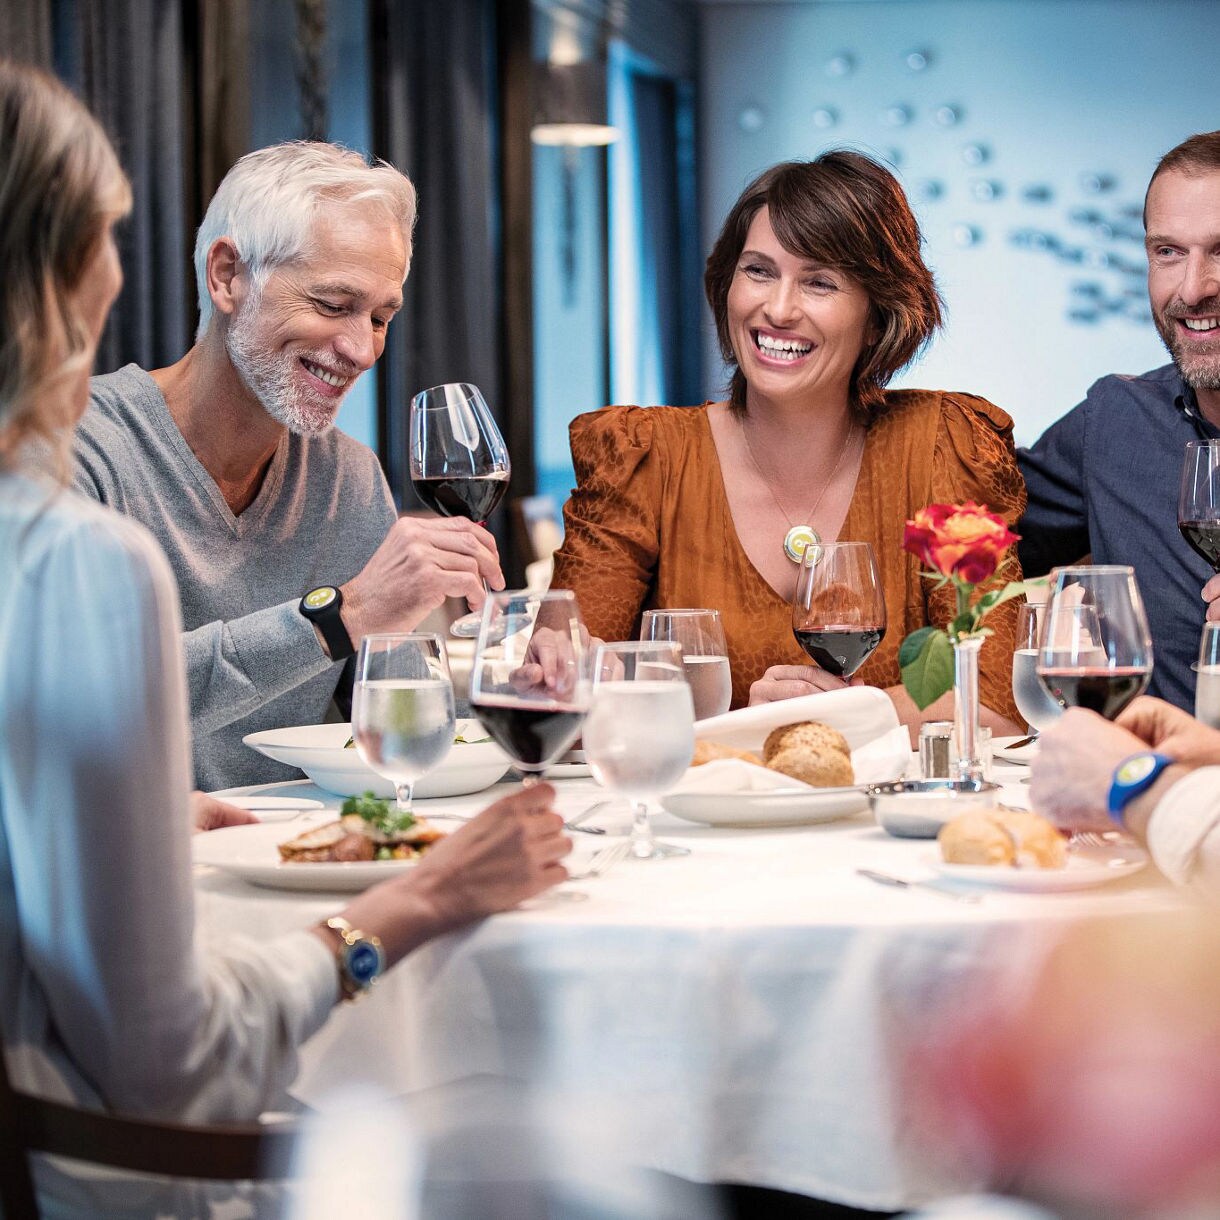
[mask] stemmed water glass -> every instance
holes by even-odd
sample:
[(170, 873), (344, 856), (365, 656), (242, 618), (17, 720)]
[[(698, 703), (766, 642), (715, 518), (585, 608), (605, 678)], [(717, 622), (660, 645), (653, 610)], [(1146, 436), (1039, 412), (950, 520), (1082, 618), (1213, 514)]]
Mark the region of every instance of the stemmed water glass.
[[(421, 391), (412, 398), (409, 425), (409, 468), (412, 487), (429, 509), (445, 517), (463, 517), (483, 525), (509, 489), (510, 466), (506, 445), (484, 398), (475, 386), (465, 383), (449, 383)], [(477, 636), (482, 615), (472, 612), (456, 620), (449, 629), (455, 636), (470, 638)]]
[(1081, 706), (1112, 720), (1147, 686), (1153, 668), (1153, 649), (1146, 615), (1132, 568), (1124, 566), (1074, 566), (1055, 569), (1051, 574), (1050, 591), (1035, 671), (1052, 698), (1062, 707)]
[(681, 650), (683, 671), (691, 692), (696, 720), (702, 720), (728, 711), (732, 696), (731, 677), (724, 632), (718, 609), (679, 609), (649, 610), (642, 615), (640, 641), (670, 641), (678, 644)]
[(1019, 605), (1016, 632), (1016, 646), (1013, 657), (1012, 690), (1017, 709), (1033, 736), (1048, 728), (1062, 715), (1063, 707), (1049, 693), (1037, 674), (1037, 667), (1042, 628), (1046, 615), (1046, 603), (1026, 602)]
[(439, 636), (421, 632), (365, 635), (358, 653), (351, 722), (356, 751), (367, 765), (394, 784), (399, 812), (411, 813), (413, 787), (420, 778), (443, 760), (453, 744), (455, 724), (454, 696), (444, 643)]
[(1193, 440), (1186, 443), (1179, 498), (1178, 527), (1183, 537), (1195, 552), (1215, 571), (1220, 572), (1220, 439)]
[(523, 773), (526, 786), (538, 782), (542, 771), (557, 760), (579, 735), (590, 700), (589, 640), (574, 593), (564, 590), (538, 591), (520, 590), (490, 594), (482, 612), (471, 677), (471, 706), (479, 721)]
[(630, 852), (635, 859), (657, 859), (689, 854), (689, 848), (654, 840), (649, 821), (648, 800), (668, 791), (690, 765), (694, 747), (694, 714), (690, 688), (684, 676), (681, 646), (667, 641), (604, 643), (595, 652), (593, 700), (583, 731), (584, 751), (598, 784), (630, 799), (634, 810)]
[(870, 544), (862, 542), (812, 543), (803, 551), (792, 615), (793, 633), (799, 645), (821, 669), (844, 679), (852, 677), (882, 641), (886, 630), (886, 607), (874, 555)]

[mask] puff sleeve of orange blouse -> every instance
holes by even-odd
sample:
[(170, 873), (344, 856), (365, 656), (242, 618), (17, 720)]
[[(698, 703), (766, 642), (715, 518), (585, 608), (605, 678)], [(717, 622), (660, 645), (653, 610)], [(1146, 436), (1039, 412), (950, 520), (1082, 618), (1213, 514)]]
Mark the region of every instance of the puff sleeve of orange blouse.
[(659, 456), (652, 452), (654, 428), (648, 407), (610, 407), (576, 417), (568, 428), (577, 485), (564, 509), (564, 544), (556, 554), (552, 586), (575, 591), (589, 632), (605, 640), (632, 639), (639, 612), (653, 581), (659, 553), (659, 511), (662, 498), (663, 473)]
[[(933, 460), (932, 502), (957, 504), (969, 500), (985, 505), (1004, 519), (1013, 530), (1026, 505), (1026, 490), (1015, 459), (1010, 416), (986, 400), (962, 393), (944, 396)], [(1009, 601), (988, 614), (984, 625), (992, 631), (980, 652), (980, 698), (984, 705), (1019, 723), (1022, 719), (1016, 709), (1011, 687), (1012, 656), (1014, 652), (1018, 601)], [(955, 593), (950, 586), (928, 593), (928, 622), (945, 626), (956, 615)], [(1010, 550), (991, 580), (980, 588), (979, 594), (1022, 578), (1015, 547)]]

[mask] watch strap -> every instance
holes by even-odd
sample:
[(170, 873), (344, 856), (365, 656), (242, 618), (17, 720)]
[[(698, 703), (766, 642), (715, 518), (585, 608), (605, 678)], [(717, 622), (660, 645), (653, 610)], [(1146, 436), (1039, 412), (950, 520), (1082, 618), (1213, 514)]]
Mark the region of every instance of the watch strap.
[(1159, 776), (1174, 760), (1163, 754), (1151, 751), (1141, 751), (1122, 760), (1115, 768), (1107, 798), (1107, 811), (1110, 818), (1120, 826), (1124, 826), (1124, 814), (1128, 804), (1152, 786)]
[(341, 661), (351, 657), (356, 651), (341, 615), (343, 600), (341, 591), (336, 586), (320, 586), (305, 594), (298, 607), (300, 613), (316, 626), (323, 636), (332, 660)]

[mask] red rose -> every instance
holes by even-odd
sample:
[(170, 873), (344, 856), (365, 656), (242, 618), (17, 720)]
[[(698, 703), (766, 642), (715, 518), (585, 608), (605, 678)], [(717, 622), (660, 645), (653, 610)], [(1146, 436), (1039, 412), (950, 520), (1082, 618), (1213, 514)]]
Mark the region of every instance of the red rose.
[(905, 524), (903, 548), (917, 556), (927, 568), (973, 585), (984, 582), (993, 575), (1004, 553), (1020, 537), (1009, 529), (1005, 521), (982, 505), (967, 502), (963, 505), (933, 504), (917, 511), (914, 518)]

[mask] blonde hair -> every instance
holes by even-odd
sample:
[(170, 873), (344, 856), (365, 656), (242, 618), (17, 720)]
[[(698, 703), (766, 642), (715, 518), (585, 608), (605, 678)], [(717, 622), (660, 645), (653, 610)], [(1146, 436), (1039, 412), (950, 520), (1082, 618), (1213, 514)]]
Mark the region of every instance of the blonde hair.
[(109, 223), (127, 212), (131, 202), (130, 186), (100, 125), (66, 87), (40, 69), (0, 58), (0, 468), (15, 465), (19, 451), (34, 439), (44, 440), (61, 453), (66, 451), (75, 417), (74, 390), (95, 356), (93, 341), (73, 302), (76, 291)]

